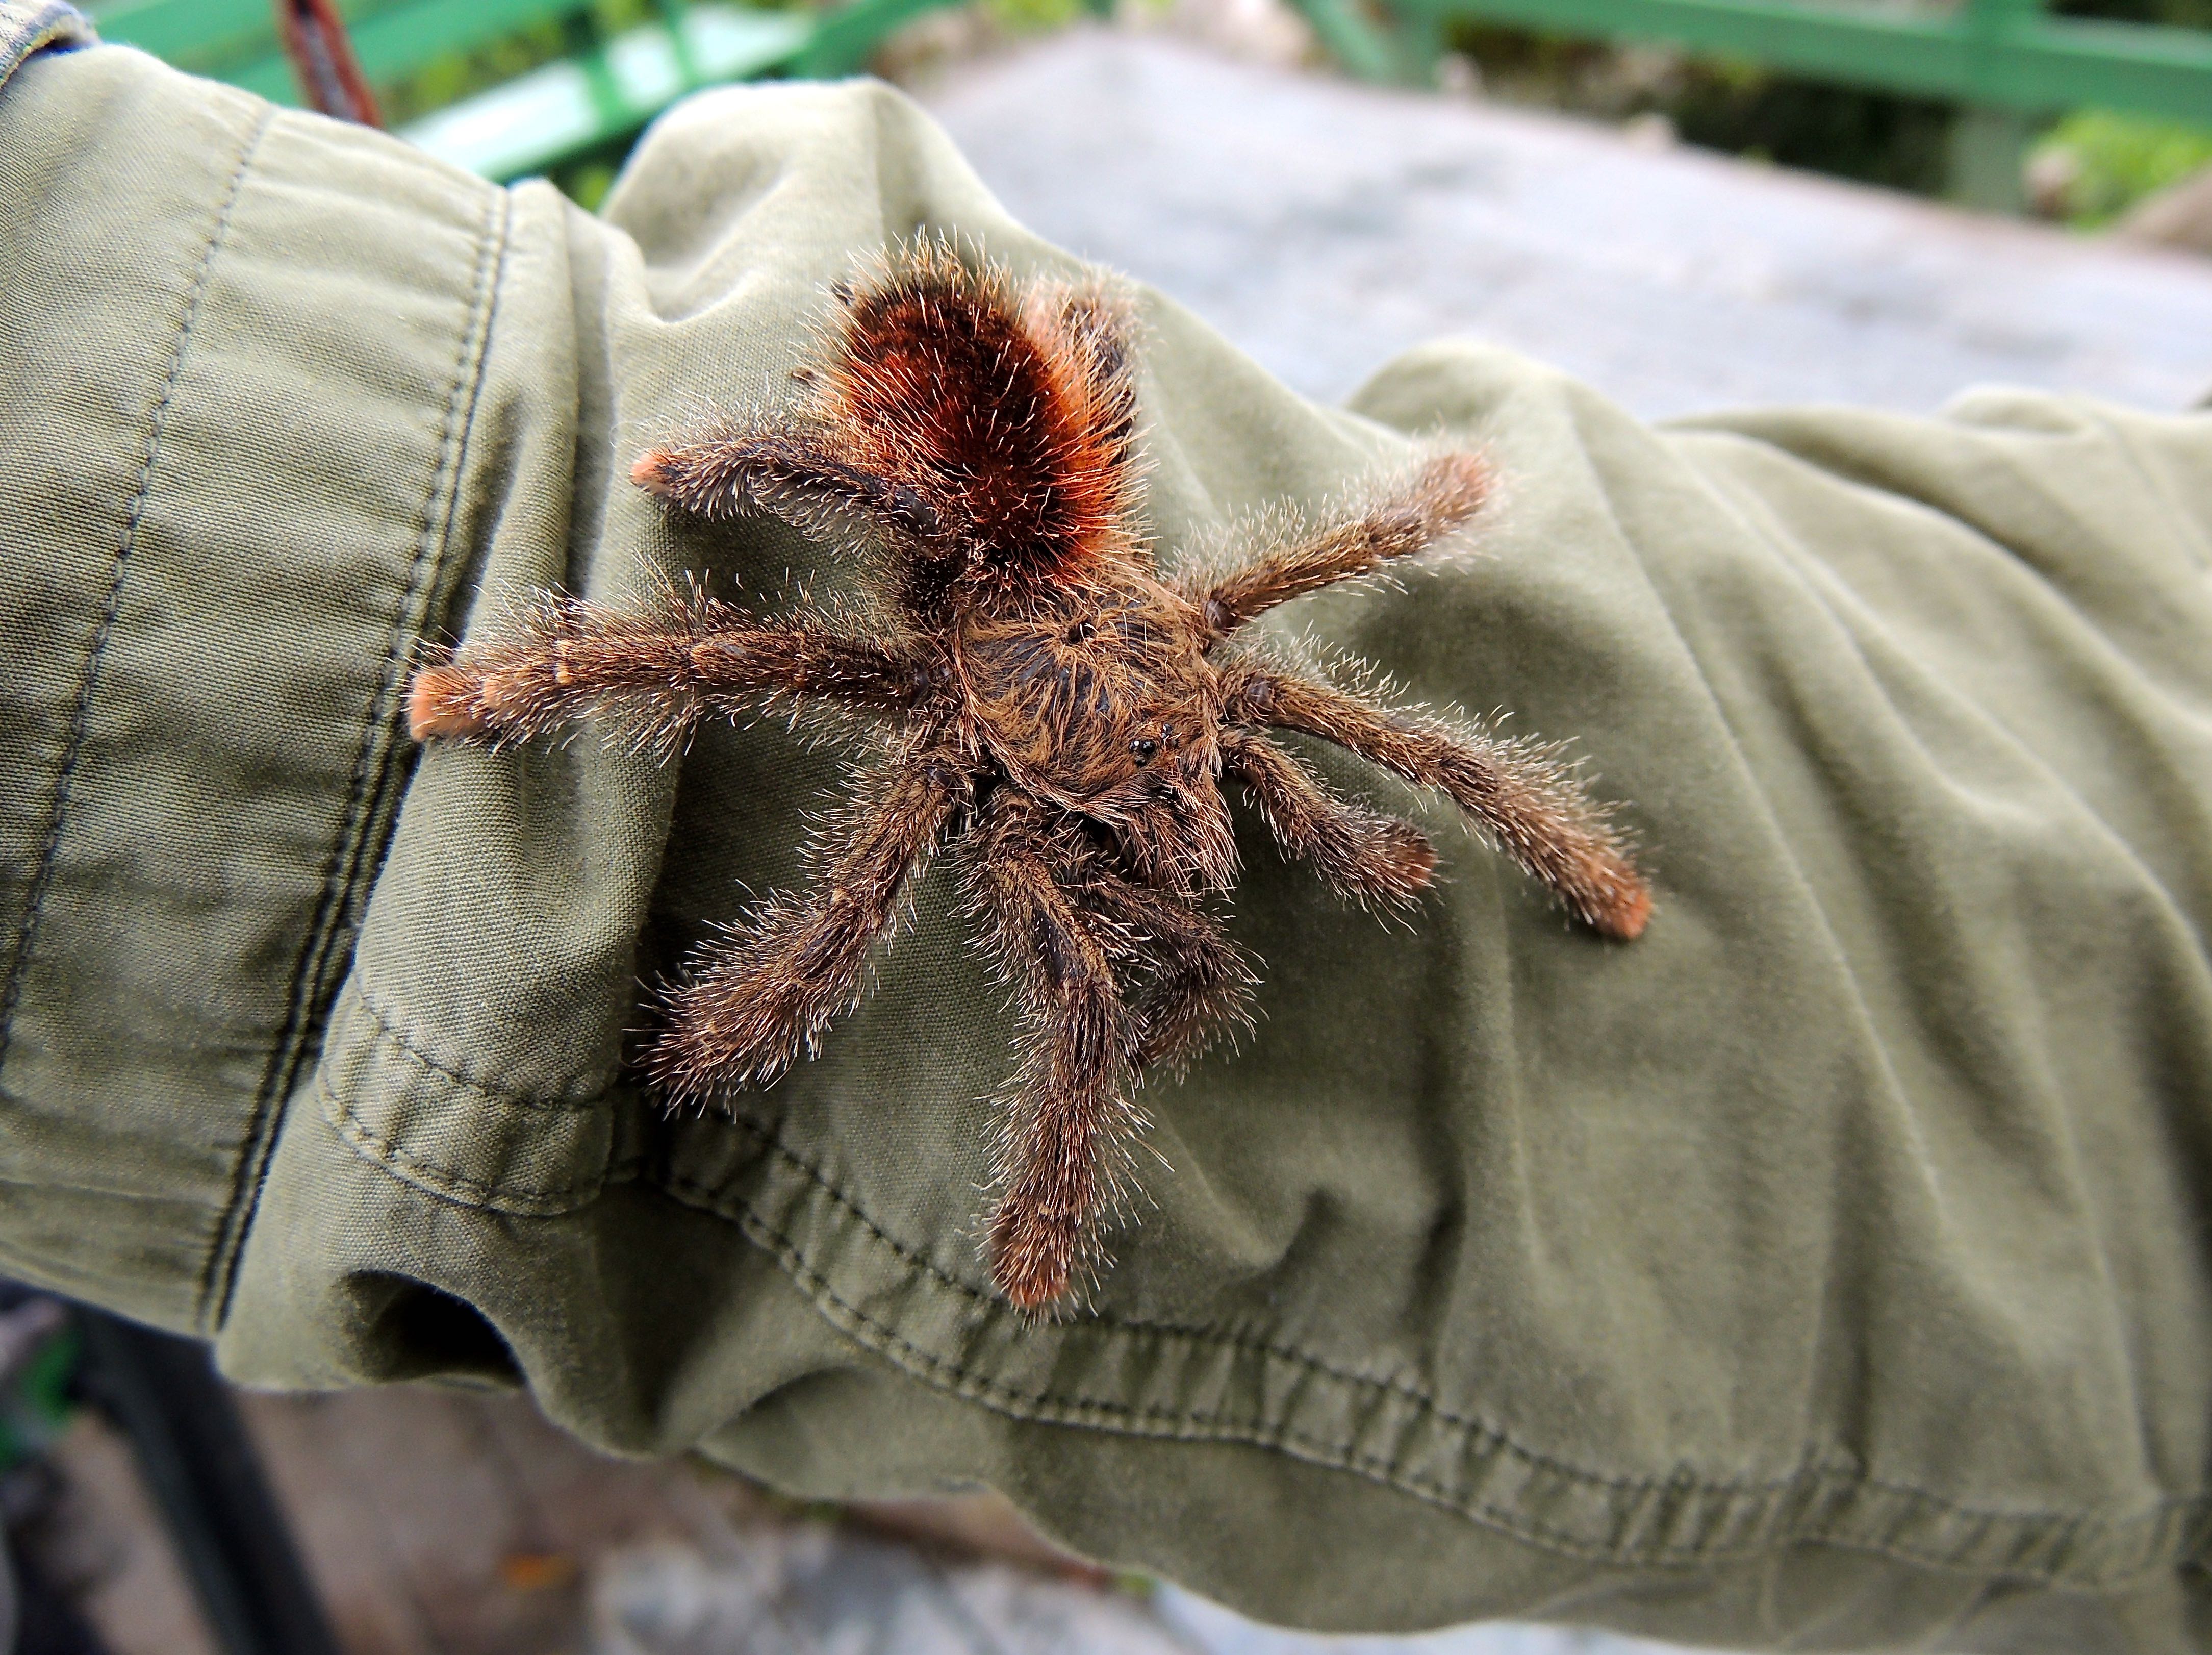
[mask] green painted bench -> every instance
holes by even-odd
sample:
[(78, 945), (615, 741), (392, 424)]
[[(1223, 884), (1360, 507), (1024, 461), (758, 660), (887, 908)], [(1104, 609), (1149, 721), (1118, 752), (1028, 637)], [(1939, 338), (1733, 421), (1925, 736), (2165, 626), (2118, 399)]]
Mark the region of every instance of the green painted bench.
[[(401, 135), (441, 157), (496, 180), (538, 173), (627, 137), (688, 93), (716, 83), (781, 75), (827, 76), (855, 72), (878, 41), (908, 21), (956, 0), (855, 0), (830, 10), (763, 9), (719, 2), (688, 4), (663, 0), (652, 19), (603, 39), (592, 25), (588, 0), (358, 0), (339, 5), (362, 70), (371, 83), (390, 84), (453, 54), (467, 52), (550, 21), (567, 35), (570, 54), (434, 113), (404, 129)], [(185, 70), (226, 81), (283, 104), (301, 102), (269, 0), (126, 0), (92, 9), (103, 40), (139, 46)]]

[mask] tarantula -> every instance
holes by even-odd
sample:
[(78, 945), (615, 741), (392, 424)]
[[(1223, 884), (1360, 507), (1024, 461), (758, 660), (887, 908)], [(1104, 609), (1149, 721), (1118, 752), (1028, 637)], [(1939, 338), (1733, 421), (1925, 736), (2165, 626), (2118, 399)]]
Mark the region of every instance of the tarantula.
[(1267, 731), (1298, 730), (1339, 744), (1413, 782), (1441, 789), (1593, 928), (1626, 940), (1643, 929), (1650, 900), (1616, 832), (1547, 749), (1373, 699), (1285, 664), (1239, 634), (1275, 605), (1420, 554), (1468, 523), (1489, 491), (1483, 462), (1468, 453), (1436, 453), (1344, 517), (1316, 526), (1280, 520), (1240, 563), (1174, 578), (1161, 574), (1135, 526), (1134, 395), (1123, 307), (1110, 286), (1025, 285), (928, 243), (896, 253), (865, 284), (842, 284), (798, 408), (730, 419), (639, 458), (630, 477), (675, 510), (708, 520), (767, 512), (855, 551), (875, 609), (759, 615), (688, 588), (624, 610), (543, 593), (518, 624), (418, 672), (409, 696), (416, 737), (522, 739), (601, 711), (625, 713), (645, 740), (675, 743), (701, 718), (822, 701), (887, 724), (843, 818), (812, 853), (812, 888), (775, 897), (695, 957), (641, 1062), (648, 1084), (671, 1103), (696, 1103), (774, 1080), (860, 999), (871, 950), (896, 926), (917, 868), (941, 846), (956, 856), (965, 896), (1024, 1014), (987, 1245), (998, 1289), (1032, 1314), (1062, 1302), (1115, 1195), (1120, 1152), (1145, 1123), (1129, 1091), (1147, 1068), (1185, 1064), (1246, 1012), (1255, 977), (1203, 899), (1233, 885), (1237, 857), (1223, 780), (1238, 781), (1278, 843), (1360, 904), (1405, 904), (1431, 880), (1437, 854), (1416, 826), (1344, 800)]

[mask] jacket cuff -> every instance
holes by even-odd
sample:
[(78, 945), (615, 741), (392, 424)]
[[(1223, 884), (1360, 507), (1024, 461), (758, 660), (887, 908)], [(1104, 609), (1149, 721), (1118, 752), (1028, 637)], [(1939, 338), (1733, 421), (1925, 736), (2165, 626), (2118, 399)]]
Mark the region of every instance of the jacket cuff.
[[(175, 1329), (211, 1329), (259, 1179), (276, 1109), (315, 1046), (411, 753), (394, 728), (404, 663), (458, 577), (456, 511), (511, 198), (389, 140), (176, 75), (135, 52), (104, 48), (29, 61), (0, 100), (0, 197), (15, 233), (1, 250), (0, 353), (21, 383), (0, 408), (0, 519), (23, 528), (27, 546), (0, 581), (0, 1269)], [(10, 50), (85, 36), (60, 7), (3, 14)]]
[(47, 48), (67, 49), (92, 45), (97, 38), (89, 23), (73, 8), (57, 0), (7, 0), (0, 5), (0, 85), (4, 85), (30, 55)]

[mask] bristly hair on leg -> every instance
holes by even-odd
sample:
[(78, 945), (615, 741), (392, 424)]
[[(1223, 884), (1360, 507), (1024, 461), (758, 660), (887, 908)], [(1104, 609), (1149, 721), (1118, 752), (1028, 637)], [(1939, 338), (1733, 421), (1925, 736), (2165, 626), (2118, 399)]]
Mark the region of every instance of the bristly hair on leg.
[(854, 805), (811, 838), (805, 857), (816, 878), (812, 898), (774, 896), (741, 925), (703, 948), (689, 973), (663, 995), (663, 1028), (647, 1052), (644, 1068), (655, 1090), (673, 1103), (706, 1102), (731, 1089), (769, 1085), (801, 1056), (812, 1056), (825, 1029), (860, 1001), (869, 959), (906, 921), (914, 879), (969, 795), (966, 774), (945, 759), (940, 733), (927, 731), (902, 741), (858, 776)]
[(1458, 542), (1457, 536), (1491, 499), (1495, 486), (1488, 464), (1476, 453), (1442, 450), (1370, 477), (1344, 491), (1316, 515), (1281, 504), (1244, 515), (1206, 538), (1177, 572), (1176, 584), (1199, 606), (1212, 635), (1227, 636), (1271, 608), (1323, 588), (1394, 582), (1409, 569), (1437, 565)]
[(1002, 1108), (987, 1244), (994, 1281), (1012, 1304), (1032, 1313), (1047, 1313), (1066, 1298), (1075, 1280), (1103, 1257), (1101, 1219), (1119, 1203), (1130, 1168), (1127, 1147), (1147, 1127), (1146, 1118), (1131, 1095), (1139, 1035), (1115, 966), (1115, 921), (1084, 912), (1062, 879), (1070, 849), (1066, 830), (1002, 793), (993, 800), (963, 850), (963, 884), (970, 912), (981, 922), (990, 958), (1018, 998), (1019, 1063)]
[(537, 738), (595, 718), (638, 751), (667, 755), (681, 747), (702, 716), (772, 713), (805, 696), (860, 710), (895, 712), (929, 696), (941, 666), (936, 653), (910, 637), (861, 635), (844, 629), (866, 618), (838, 610), (798, 611), (765, 618), (711, 596), (696, 578), (659, 583), (639, 602), (617, 608), (553, 593), (537, 593), (487, 639), (470, 642), (416, 673), (408, 694), (410, 728), (416, 739), (474, 739), (495, 745)]
[(464, 739), (501, 745), (571, 729), (592, 714), (620, 710), (623, 733), (642, 750), (666, 751), (678, 748), (702, 709), (681, 653), (693, 633), (692, 618), (709, 624), (714, 607), (695, 577), (678, 587), (673, 582), (656, 585), (633, 607), (607, 606), (559, 592), (538, 591), (511, 604), (501, 619), (418, 670), (410, 685), (409, 727), (416, 739)]
[(1319, 672), (1274, 666), (1267, 650), (1243, 653), (1230, 670), (1231, 699), (1237, 717), (1252, 724), (1299, 730), (1341, 745), (1418, 787), (1436, 788), (1452, 800), (1465, 818), (1561, 897), (1577, 917), (1604, 934), (1630, 941), (1641, 934), (1652, 910), (1650, 891), (1633, 866), (1633, 843), (1565, 758), (1566, 743), (1499, 735), (1490, 725), (1460, 714), (1395, 704), (1401, 687), (1355, 656), (1334, 653)]
[(1258, 731), (1239, 728), (1224, 739), (1224, 770), (1243, 782), (1271, 834), (1289, 855), (1305, 860), (1340, 895), (1366, 909), (1391, 911), (1409, 907), (1431, 883), (1437, 858), (1433, 845), (1421, 830), (1400, 818), (1375, 812), (1342, 799), (1301, 760)]
[(1125, 999), (1134, 1021), (1138, 1044), (1133, 1062), (1140, 1070), (1159, 1069), (1179, 1077), (1218, 1040), (1235, 1038), (1253, 1027), (1252, 991), (1259, 981), (1249, 954), (1230, 939), (1220, 921), (1202, 909), (1127, 878), (1087, 845), (1063, 837), (1054, 841), (1052, 863), (1069, 899), (1086, 918), (1118, 970), (1128, 975)]

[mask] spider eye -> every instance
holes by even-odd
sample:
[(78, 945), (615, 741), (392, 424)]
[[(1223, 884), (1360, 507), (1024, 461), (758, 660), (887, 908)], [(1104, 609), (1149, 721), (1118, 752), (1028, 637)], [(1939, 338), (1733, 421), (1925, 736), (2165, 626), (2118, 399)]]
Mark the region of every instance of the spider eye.
[(1097, 629), (1094, 622), (1086, 618), (1075, 623), (1069, 627), (1066, 635), (1066, 642), (1070, 644), (1080, 643), (1088, 640), (1095, 635)]
[(1149, 737), (1139, 737), (1133, 739), (1129, 744), (1130, 751), (1139, 766), (1146, 764), (1156, 756), (1159, 747), (1158, 742)]

